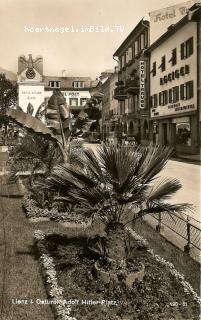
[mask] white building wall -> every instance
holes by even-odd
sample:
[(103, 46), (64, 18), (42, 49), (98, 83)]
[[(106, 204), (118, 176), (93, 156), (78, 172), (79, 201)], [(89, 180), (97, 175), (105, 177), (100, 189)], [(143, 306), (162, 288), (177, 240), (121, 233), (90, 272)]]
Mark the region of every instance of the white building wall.
[[(173, 108), (168, 108), (169, 104), (162, 106), (158, 106), (157, 108), (151, 109), (151, 116), (152, 118), (156, 117), (182, 113), (197, 110), (197, 27), (196, 22), (190, 22), (180, 29), (164, 42), (151, 52), (150, 63), (150, 68), (152, 71), (153, 62), (157, 61), (156, 62), (156, 76), (153, 77), (151, 72), (150, 77), (150, 96), (169, 89), (173, 87), (192, 80), (194, 81), (194, 97), (186, 101), (181, 99), (179, 102), (180, 106), (193, 105), (195, 106), (188, 110), (179, 110), (177, 111)], [(166, 84), (160, 85), (160, 78), (186, 65), (190, 65), (190, 73), (168, 82)], [(180, 47), (181, 43), (187, 40), (193, 36), (193, 53), (188, 59), (181, 60)], [(172, 56), (172, 49), (177, 48), (177, 64), (174, 66), (168, 62)], [(161, 73), (161, 69), (158, 69), (161, 63), (161, 58), (164, 54), (166, 57), (166, 70)]]

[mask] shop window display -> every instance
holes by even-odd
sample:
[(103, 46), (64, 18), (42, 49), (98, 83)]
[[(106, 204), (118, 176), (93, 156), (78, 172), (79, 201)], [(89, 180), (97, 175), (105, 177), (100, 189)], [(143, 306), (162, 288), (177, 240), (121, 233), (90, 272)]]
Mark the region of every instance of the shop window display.
[(190, 123), (189, 123), (185, 122), (187, 123), (177, 123), (176, 126), (176, 143), (180, 145), (192, 146), (191, 145), (191, 132)]

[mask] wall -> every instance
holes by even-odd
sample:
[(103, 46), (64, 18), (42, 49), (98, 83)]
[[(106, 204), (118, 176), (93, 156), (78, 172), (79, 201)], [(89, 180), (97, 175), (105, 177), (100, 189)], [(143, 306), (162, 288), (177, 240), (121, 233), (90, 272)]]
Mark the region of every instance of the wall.
[[(156, 72), (156, 76), (153, 77), (150, 73), (150, 95), (157, 94), (163, 90), (167, 90), (175, 86), (177, 86), (187, 81), (194, 80), (194, 97), (186, 101), (184, 100), (180, 100), (180, 106), (193, 105), (192, 109), (184, 110), (177, 110), (173, 108), (168, 109), (169, 103), (164, 106), (158, 106), (155, 110), (151, 109), (151, 118), (156, 118), (162, 116), (175, 115), (191, 111), (195, 111), (197, 108), (197, 39), (197, 29), (196, 22), (189, 22), (158, 47), (151, 52), (150, 69), (152, 69), (153, 62), (157, 61)], [(166, 84), (160, 85), (160, 78), (185, 65), (190, 65), (190, 73), (168, 82)], [(182, 60), (180, 58), (180, 44), (188, 39), (193, 36), (194, 40), (193, 41), (194, 46), (193, 49), (193, 54), (189, 58)], [(171, 63), (168, 63), (171, 57), (171, 52), (173, 48), (177, 48), (177, 64), (173, 67)], [(166, 70), (162, 72), (158, 67), (161, 63), (161, 58), (164, 54), (166, 57)]]

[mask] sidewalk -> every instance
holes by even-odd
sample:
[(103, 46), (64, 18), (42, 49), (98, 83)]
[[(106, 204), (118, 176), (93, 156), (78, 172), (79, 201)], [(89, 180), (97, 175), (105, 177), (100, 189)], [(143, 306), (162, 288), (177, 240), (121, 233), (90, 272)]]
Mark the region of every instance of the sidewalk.
[(171, 160), (179, 161), (195, 164), (201, 165), (201, 156), (200, 154), (196, 154), (192, 155), (193, 154), (178, 153), (177, 155), (172, 157)]

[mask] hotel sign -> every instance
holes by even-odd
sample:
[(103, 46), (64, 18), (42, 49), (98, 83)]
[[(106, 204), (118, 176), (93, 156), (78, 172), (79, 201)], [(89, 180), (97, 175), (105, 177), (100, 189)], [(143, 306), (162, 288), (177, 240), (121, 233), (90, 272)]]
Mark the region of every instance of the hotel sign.
[(145, 61), (142, 60), (139, 62), (140, 66), (140, 109), (144, 109), (145, 107)]
[(167, 7), (163, 9), (153, 11), (149, 13), (150, 17), (150, 45), (164, 33), (166, 32), (168, 27), (173, 24), (177, 22), (185, 16), (188, 10), (194, 3), (199, 2), (201, 2), (198, 0), (194, 0), (190, 1), (187, 1), (173, 6)]

